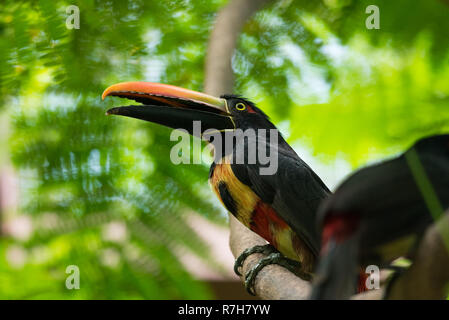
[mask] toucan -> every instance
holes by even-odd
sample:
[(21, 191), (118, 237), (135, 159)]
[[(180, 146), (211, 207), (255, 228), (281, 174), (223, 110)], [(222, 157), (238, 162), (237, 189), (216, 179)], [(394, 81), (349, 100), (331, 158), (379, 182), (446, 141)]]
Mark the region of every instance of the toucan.
[(347, 299), (357, 291), (364, 283), (358, 283), (360, 273), (364, 272), (369, 265), (379, 268), (392, 268), (395, 272), (386, 286), (384, 298), (388, 298), (389, 292), (395, 280), (406, 270), (392, 263), (402, 257), (413, 263), (414, 255), (425, 231), (449, 206), (449, 135), (442, 134), (420, 139), (401, 155), (389, 160), (363, 168), (350, 176), (323, 202), (318, 211), (318, 219), (321, 231), (321, 249), (318, 265), (313, 282), (311, 299)]
[[(108, 110), (107, 114), (131, 117), (159, 124), (170, 128), (187, 130), (190, 134), (194, 134), (193, 122), (201, 121), (201, 130), (197, 135), (213, 145), (215, 150), (215, 158), (210, 168), (209, 182), (212, 189), (227, 210), (248, 228), (265, 239), (269, 244), (247, 249), (236, 261), (234, 269), (240, 276), (240, 269), (246, 257), (255, 252), (265, 253), (269, 255), (246, 274), (245, 284), (249, 292), (254, 294), (254, 282), (258, 272), (266, 265), (274, 263), (282, 265), (307, 280), (311, 279), (319, 249), (320, 238), (316, 226), (316, 212), (320, 202), (331, 193), (319, 177), (296, 153), (285, 140), (264, 112), (249, 100), (237, 95), (225, 95), (217, 97), (170, 85), (146, 82), (125, 82), (109, 86), (101, 97), (114, 96), (134, 100), (142, 104), (117, 107)], [(268, 165), (259, 155), (270, 150), (276, 154), (274, 170), (266, 170)], [(256, 153), (252, 160), (250, 155), (239, 158), (242, 152), (245, 154), (251, 151)], [(244, 133), (238, 137), (237, 132)]]

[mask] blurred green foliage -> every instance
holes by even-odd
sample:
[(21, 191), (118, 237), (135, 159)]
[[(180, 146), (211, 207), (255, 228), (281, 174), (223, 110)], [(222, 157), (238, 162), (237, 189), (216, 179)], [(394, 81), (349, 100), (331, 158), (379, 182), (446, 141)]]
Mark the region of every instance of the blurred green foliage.
[[(443, 1), (378, 0), (374, 1), (324, 0), (320, 1), (279, 1), (269, 10), (261, 11), (252, 24), (248, 24), (241, 39), (235, 62), (238, 79), (237, 91), (242, 92), (260, 104), (276, 122), (288, 120), (287, 132), (291, 141), (299, 139), (325, 161), (332, 161), (338, 156), (345, 158), (354, 168), (403, 150), (415, 140), (425, 135), (449, 131), (449, 40), (447, 31), (449, 27), (449, 5)], [(368, 16), (364, 9), (373, 4), (378, 5), (380, 14), (380, 29), (366, 29), (365, 22)]]
[[(174, 252), (190, 251), (209, 262), (208, 248), (184, 219), (184, 213), (189, 210), (198, 212), (218, 222), (223, 222), (224, 216), (203, 194), (208, 173), (207, 166), (176, 167), (170, 161), (169, 129), (105, 116), (105, 109), (112, 106), (113, 101), (101, 102), (101, 92), (110, 84), (126, 80), (142, 80), (153, 59), (165, 64), (180, 63), (180, 54), (184, 62), (177, 72), (178, 84), (198, 87), (202, 80), (201, 72), (189, 75), (201, 66), (209, 28), (218, 4), (208, 5), (199, 2), (191, 7), (182, 2), (140, 1), (82, 1), (75, 3), (80, 9), (80, 29), (66, 29), (66, 8), (71, 2), (44, 0), (39, 1), (7, 1), (0, 14), (1, 53), (6, 64), (0, 83), (4, 111), (10, 115), (13, 127), (10, 143), (10, 150), (21, 179), (21, 211), (30, 215), (36, 228), (31, 237), (14, 249), (21, 249), (30, 257), (24, 268), (16, 270), (5, 262), (0, 265), (0, 298), (210, 298), (212, 292), (188, 273)], [(83, 290), (66, 290), (65, 285), (65, 267), (71, 264), (79, 265)], [(125, 230), (126, 239), (111, 241), (103, 235), (116, 225)], [(13, 240), (6, 239), (1, 242), (2, 257), (7, 256)], [(41, 258), (32, 259), (35, 248), (45, 248)], [(200, 18), (199, 23), (191, 24), (193, 18)], [(170, 76), (170, 82), (176, 76), (167, 71)]]
[[(169, 129), (130, 119), (105, 117), (103, 112), (117, 101), (100, 101), (101, 92), (109, 85), (120, 81), (143, 80), (169, 83), (201, 91), (204, 78), (203, 67), (209, 33), (216, 13), (227, 2), (196, 0), (143, 1), (119, 0), (101, 1), (5, 0), (0, 11), (0, 112), (9, 117), (12, 129), (9, 151), (20, 176), (20, 210), (32, 219), (34, 227), (31, 238), (24, 240), (5, 238), (0, 241), (0, 298), (211, 298), (211, 290), (192, 278), (173, 252), (190, 250), (213, 265), (206, 246), (184, 219), (186, 211), (193, 210), (217, 222), (225, 221), (223, 211), (210, 202), (212, 195), (207, 188), (207, 165), (175, 166), (170, 161)], [(298, 140), (326, 162), (342, 156), (354, 167), (396, 153), (421, 136), (448, 130), (449, 106), (449, 7), (444, 1), (392, 0), (360, 1), (352, 0), (294, 1), (277, 1), (257, 14), (244, 28), (233, 61), (236, 83), (235, 90), (258, 103), (285, 132), (291, 142)], [(66, 290), (64, 267), (75, 263), (82, 270), (82, 290)], [(367, 30), (365, 7), (375, 3), (380, 9), (380, 30)], [(80, 7), (80, 29), (66, 29), (67, 6), (74, 4)], [(12, 266), (7, 260), (8, 252), (29, 257), (23, 267)], [(122, 230), (124, 239), (109, 239), (110, 230)]]

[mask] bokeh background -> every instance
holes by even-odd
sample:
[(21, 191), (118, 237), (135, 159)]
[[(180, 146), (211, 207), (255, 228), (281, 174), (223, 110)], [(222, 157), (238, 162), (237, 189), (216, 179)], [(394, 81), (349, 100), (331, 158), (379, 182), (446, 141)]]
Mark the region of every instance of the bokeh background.
[[(118, 98), (101, 102), (101, 93), (109, 85), (117, 82), (142, 80), (169, 83), (199, 91), (203, 89), (205, 56), (209, 37), (217, 12), (228, 3), (224, 0), (109, 1), (2, 0), (0, 11), (0, 299), (201, 299), (248, 297), (232, 271), (233, 260), (227, 245), (227, 216), (207, 186), (208, 165), (175, 165), (170, 162), (170, 129), (132, 119), (105, 117), (105, 109), (117, 104)], [(421, 136), (449, 131), (449, 2), (442, 0), (321, 0), (274, 1), (254, 16), (242, 30), (232, 64), (236, 77), (235, 92), (250, 98), (269, 115), (304, 160), (333, 188), (349, 173), (359, 167), (395, 155)], [(367, 30), (365, 23), (368, 16), (364, 9), (373, 3), (380, 8), (380, 29)], [(81, 273), (79, 290), (68, 290), (65, 286), (68, 265), (77, 265)], [(71, 4), (80, 8), (80, 29), (68, 29), (66, 9)]]

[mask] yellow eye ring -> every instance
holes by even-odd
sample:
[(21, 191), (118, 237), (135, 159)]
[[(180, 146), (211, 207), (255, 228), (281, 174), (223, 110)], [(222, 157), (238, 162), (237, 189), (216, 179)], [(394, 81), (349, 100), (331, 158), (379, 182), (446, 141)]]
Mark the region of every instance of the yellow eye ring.
[(237, 103), (235, 106), (236, 109), (240, 111), (241, 111), (245, 110), (246, 106), (242, 103)]

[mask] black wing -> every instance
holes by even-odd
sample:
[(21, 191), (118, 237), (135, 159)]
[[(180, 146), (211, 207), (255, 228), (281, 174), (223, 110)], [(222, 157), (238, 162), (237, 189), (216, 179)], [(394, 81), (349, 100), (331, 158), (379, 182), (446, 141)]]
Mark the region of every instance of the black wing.
[(278, 167), (276, 173), (272, 175), (261, 175), (259, 164), (244, 164), (246, 165), (232, 164), (232, 170), (238, 179), (249, 186), (263, 201), (271, 205), (279, 215), (299, 236), (308, 246), (312, 252), (317, 256), (320, 242), (316, 224), (316, 213), (320, 202), (330, 194), (329, 190), (319, 177), (315, 174), (311, 168), (295, 154), (279, 152), (278, 163)]

